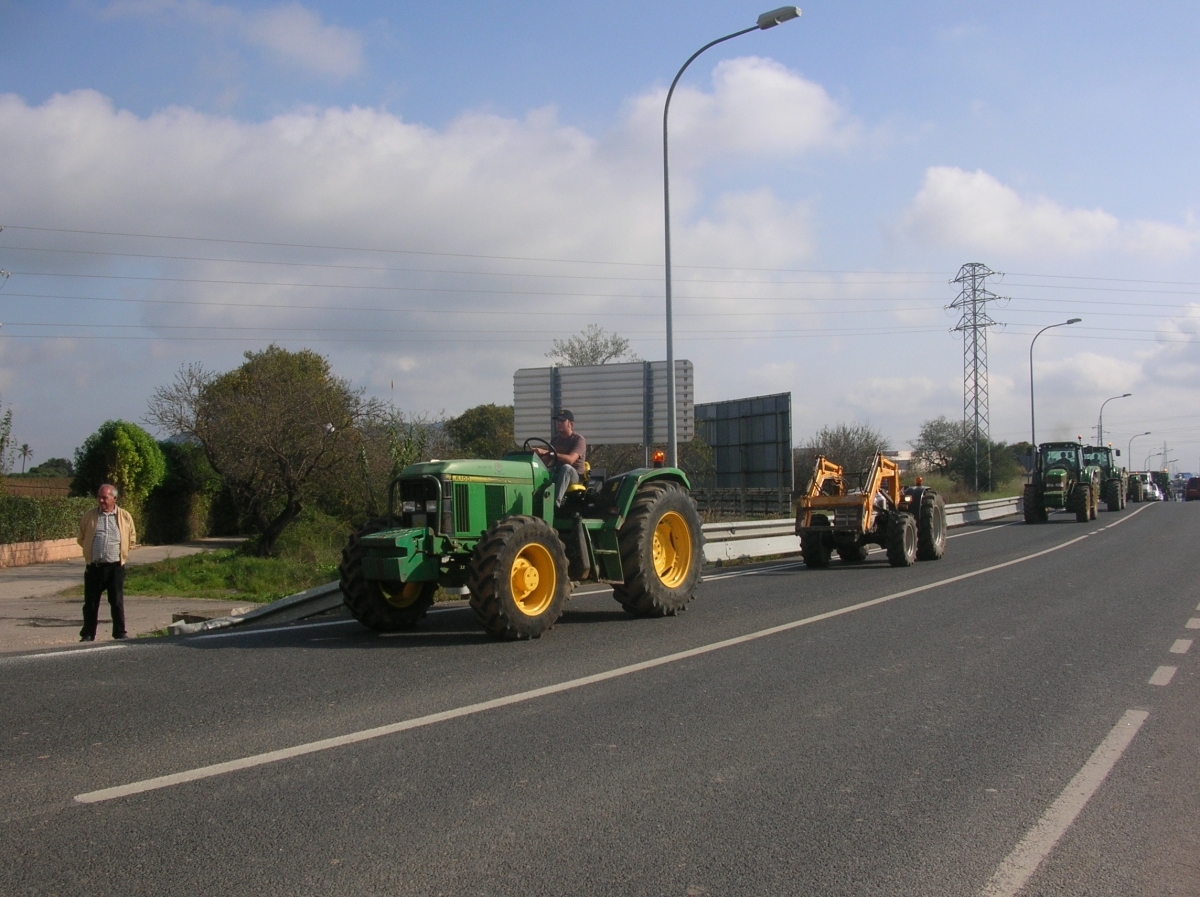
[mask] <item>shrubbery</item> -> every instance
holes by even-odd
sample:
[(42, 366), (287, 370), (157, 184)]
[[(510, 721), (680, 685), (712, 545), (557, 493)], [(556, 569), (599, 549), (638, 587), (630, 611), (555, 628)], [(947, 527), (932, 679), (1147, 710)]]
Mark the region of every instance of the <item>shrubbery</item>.
[(0, 543), (4, 544), (73, 538), (77, 537), (80, 517), (95, 504), (92, 498), (40, 498), (6, 495), (0, 495)]

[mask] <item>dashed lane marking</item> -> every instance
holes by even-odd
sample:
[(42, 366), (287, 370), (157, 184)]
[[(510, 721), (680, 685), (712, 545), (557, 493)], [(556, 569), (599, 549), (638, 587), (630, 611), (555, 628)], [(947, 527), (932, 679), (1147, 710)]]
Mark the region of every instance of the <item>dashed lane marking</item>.
[(997, 869), (982, 892), (982, 897), (1015, 897), (1029, 880), (1110, 773), (1149, 715), (1146, 711), (1128, 710), (1058, 797)]
[(1039, 551), (1003, 562), (851, 605), (749, 633), (609, 670), (373, 728), (223, 762), (76, 795), (75, 801), (86, 804), (97, 803), (213, 777), (454, 720), (593, 685), (754, 641), (857, 612), (906, 597), (967, 580), (1055, 553), (1083, 541), (1089, 533)]
[(1185, 628), (1192, 629), (1200, 629), (1200, 617), (1193, 617), (1188, 620), (1185, 625)]
[(1159, 666), (1149, 680), (1148, 684), (1156, 686), (1165, 686), (1169, 684), (1177, 670), (1176, 666)]
[(1193, 643), (1193, 639), (1177, 639), (1169, 649), (1170, 653), (1183, 654), (1187, 653), (1190, 649)]

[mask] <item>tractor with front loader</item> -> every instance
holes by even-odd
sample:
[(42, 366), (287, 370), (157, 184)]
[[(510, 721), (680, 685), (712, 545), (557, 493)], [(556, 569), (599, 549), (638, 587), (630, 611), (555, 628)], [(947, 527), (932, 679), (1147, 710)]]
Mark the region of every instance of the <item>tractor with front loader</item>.
[(671, 467), (640, 468), (609, 478), (590, 470), (582, 483), (570, 486), (561, 506), (556, 506), (554, 480), (532, 445), (554, 450), (546, 440), (531, 439), (501, 460), (453, 460), (421, 462), (407, 467), (389, 484), (388, 515), (371, 521), (350, 537), (339, 569), (345, 602), (354, 617), (377, 632), (411, 629), (427, 612), (439, 587), (467, 587), (475, 617), (492, 636), (504, 640), (538, 638), (556, 623), (576, 582), (612, 583), (614, 598), (633, 616), (670, 616), (684, 610), (698, 583), (704, 556), (701, 523), (685, 472)]
[(945, 554), (947, 523), (944, 501), (936, 491), (921, 484), (901, 488), (899, 467), (894, 462), (877, 452), (861, 486), (851, 483), (843, 468), (819, 455), (807, 488), (796, 504), (796, 530), (806, 568), (828, 568), (834, 550), (844, 563), (856, 563), (867, 559), (869, 544), (883, 546), (891, 566), (910, 566), (917, 560), (938, 560)]
[(1032, 482), (1025, 485), (1023, 497), (1023, 514), (1026, 523), (1043, 523), (1047, 521), (1049, 510), (1065, 509), (1074, 511), (1077, 522), (1086, 522), (1097, 518), (1101, 481), (1100, 467), (1086, 463), (1083, 446), (1077, 442), (1053, 442), (1039, 444)]
[(1085, 446), (1083, 450), (1085, 466), (1093, 466), (1100, 469), (1100, 498), (1105, 502), (1107, 510), (1112, 511), (1120, 510), (1126, 507), (1126, 496), (1128, 489), (1128, 473), (1115, 459), (1120, 457), (1120, 450), (1105, 446)]

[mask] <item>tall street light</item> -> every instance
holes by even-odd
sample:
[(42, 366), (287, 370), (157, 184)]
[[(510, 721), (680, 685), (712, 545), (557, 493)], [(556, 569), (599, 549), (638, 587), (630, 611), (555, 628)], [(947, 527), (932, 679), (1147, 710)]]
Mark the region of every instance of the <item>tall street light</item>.
[(1127, 449), (1127, 463), (1131, 465), (1132, 463), (1132, 456), (1131, 452), (1133, 440), (1141, 436), (1152, 435), (1151, 431), (1145, 431), (1147, 432), (1136, 434), (1130, 437)]
[(1029, 353), (1030, 377), (1030, 400), (1031, 422), (1031, 442), (1035, 457), (1037, 452), (1034, 399), (1034, 382), (1033, 351), (1037, 338), (1047, 330), (1078, 323), (1083, 319), (1073, 318), (1066, 321), (1046, 326), (1037, 332), (1031, 342)]
[(714, 40), (697, 50), (681, 67), (671, 84), (664, 104), (663, 127), (664, 199), (665, 255), (665, 294), (668, 439), (668, 465), (678, 467), (676, 408), (676, 387), (673, 342), (671, 237), (669, 192), (668, 127), (669, 106), (676, 86), (684, 72), (697, 57), (713, 46), (756, 30), (766, 30), (800, 16), (802, 11), (797, 7), (785, 6), (760, 15), (755, 25)]
[(1103, 411), (1106, 404), (1110, 401), (1132, 396), (1131, 392), (1108, 398), (1102, 404), (1100, 408), (1097, 432), (1097, 446), (1103, 446)]

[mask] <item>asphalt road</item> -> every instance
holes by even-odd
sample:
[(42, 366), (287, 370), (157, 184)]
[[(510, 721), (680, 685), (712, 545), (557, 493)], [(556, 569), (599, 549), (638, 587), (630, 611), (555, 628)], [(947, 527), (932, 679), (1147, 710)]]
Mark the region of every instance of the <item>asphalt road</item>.
[(1196, 566), (1200, 504), (1152, 504), (1080, 524), (1058, 514), (1045, 526), (997, 525), (956, 531), (944, 560), (895, 571), (876, 554), (864, 565), (809, 572), (800, 563), (713, 572), (685, 615), (635, 621), (603, 593), (577, 596), (553, 631), (529, 644), (491, 643), (464, 609), (436, 610), (419, 631), (384, 638), (345, 620), (1, 659), (0, 894), (536, 895), (1200, 895), (1200, 765), (1198, 648), (1183, 645), (1200, 634)]

